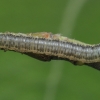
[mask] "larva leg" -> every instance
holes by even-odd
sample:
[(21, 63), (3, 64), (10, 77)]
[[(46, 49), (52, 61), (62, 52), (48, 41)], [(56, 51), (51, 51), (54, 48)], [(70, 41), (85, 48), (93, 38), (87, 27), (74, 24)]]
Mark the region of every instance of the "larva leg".
[(24, 53), (24, 54), (36, 59), (40, 60), (41, 61), (51, 61), (51, 57), (46, 55), (39, 54), (29, 53)]

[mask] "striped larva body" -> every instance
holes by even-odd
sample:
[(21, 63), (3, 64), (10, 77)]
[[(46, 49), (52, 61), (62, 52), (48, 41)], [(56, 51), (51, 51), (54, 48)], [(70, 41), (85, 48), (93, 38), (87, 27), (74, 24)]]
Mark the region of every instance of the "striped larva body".
[(55, 56), (55, 57), (67, 59), (79, 62), (86, 63), (93, 63), (100, 62), (100, 44), (95, 45), (91, 45), (80, 42), (75, 40), (69, 39), (69, 38), (58, 35), (53, 35), (50, 33), (42, 32), (43, 33), (28, 34), (17, 33), (19, 34), (12, 33), (0, 33), (0, 48), (6, 50), (10, 50), (19, 52), (24, 53), (30, 53), (44, 55), (51, 56)]

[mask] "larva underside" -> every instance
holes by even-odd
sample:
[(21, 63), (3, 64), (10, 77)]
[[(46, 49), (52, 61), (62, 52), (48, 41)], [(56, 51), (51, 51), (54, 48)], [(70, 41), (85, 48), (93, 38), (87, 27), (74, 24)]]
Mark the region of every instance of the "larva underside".
[(32, 33), (28, 34), (19, 33), (15, 34), (16, 33), (5, 32), (7, 33), (0, 33), (0, 49), (7, 50), (15, 51), (23, 53), (32, 57), (36, 58), (40, 60), (47, 61), (49, 61), (53, 59), (59, 59), (66, 60), (78, 65), (83, 64), (90, 65), (90, 66), (94, 65), (96, 69), (97, 64), (98, 66), (98, 70), (100, 66), (99, 61), (100, 63), (100, 44), (93, 45), (87, 44), (86, 44), (82, 42), (67, 38), (67, 37), (62, 36), (58, 34), (53, 35), (53, 34), (45, 32)]

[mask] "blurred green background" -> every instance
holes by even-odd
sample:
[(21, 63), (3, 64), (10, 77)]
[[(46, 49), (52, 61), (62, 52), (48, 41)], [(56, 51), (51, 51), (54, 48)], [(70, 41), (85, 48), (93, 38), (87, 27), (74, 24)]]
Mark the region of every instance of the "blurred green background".
[[(4, 51), (0, 51), (0, 100), (99, 100), (100, 96), (100, 72), (92, 68), (85, 66), (75, 66), (68, 62), (64, 61), (60, 61), (42, 62), (22, 54), (17, 53), (9, 51), (5, 53)], [(55, 34), (58, 33), (62, 35), (82, 41), (91, 44), (100, 42), (100, 2), (99, 0), (0, 0), (0, 31), (3, 32), (9, 31), (12, 32), (20, 32), (24, 33), (37, 32), (51, 32)]]

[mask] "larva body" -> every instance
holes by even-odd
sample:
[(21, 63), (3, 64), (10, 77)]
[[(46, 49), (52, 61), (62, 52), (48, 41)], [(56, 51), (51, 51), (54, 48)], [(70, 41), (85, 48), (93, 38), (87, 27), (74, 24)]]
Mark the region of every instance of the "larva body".
[(69, 39), (69, 38), (58, 35), (52, 35), (51, 33), (47, 33), (43, 32), (45, 33), (28, 34), (24, 34), (20, 33), (17, 34), (13, 33), (0, 33), (0, 48), (6, 50), (11, 50), (24, 53), (30, 52), (31, 53), (43, 54), (51, 56), (56, 56), (62, 58), (66, 58), (70, 60), (79, 61), (77, 62), (87, 63), (100, 62), (100, 46), (99, 44), (95, 45), (91, 45), (80, 42), (75, 40)]

